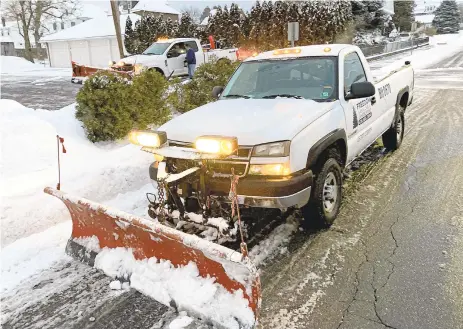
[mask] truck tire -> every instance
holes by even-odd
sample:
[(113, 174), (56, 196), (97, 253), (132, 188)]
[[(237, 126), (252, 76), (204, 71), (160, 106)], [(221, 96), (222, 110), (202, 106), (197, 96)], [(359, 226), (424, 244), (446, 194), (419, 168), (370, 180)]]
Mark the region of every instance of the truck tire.
[(388, 151), (393, 151), (399, 148), (402, 142), (404, 134), (405, 126), (404, 114), (404, 110), (402, 106), (399, 106), (399, 110), (397, 116), (396, 116), (392, 127), (385, 132), (382, 136), (383, 145)]
[(322, 154), (314, 169), (315, 178), (310, 200), (308, 204), (301, 209), (304, 220), (304, 226), (314, 226), (318, 228), (325, 228), (332, 225), (340, 210), (342, 195), (342, 169), (340, 165), (340, 157), (339, 153), (335, 148), (331, 148)]

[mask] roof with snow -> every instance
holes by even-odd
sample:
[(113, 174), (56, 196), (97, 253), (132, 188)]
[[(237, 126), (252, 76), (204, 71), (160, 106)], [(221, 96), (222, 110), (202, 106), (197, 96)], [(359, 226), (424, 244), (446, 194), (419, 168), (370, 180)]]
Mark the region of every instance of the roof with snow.
[(110, 11), (105, 11), (102, 7), (94, 5), (89, 3), (83, 2), (81, 7), (77, 10), (74, 16), (84, 18), (99, 18), (107, 16), (110, 14)]
[[(46, 37), (41, 38), (40, 42), (52, 42), (74, 40), (91, 39), (109, 37), (115, 37), (115, 30), (112, 16), (106, 16), (104, 17), (91, 19), (56, 33), (45, 36)], [(135, 14), (128, 14), (124, 15), (120, 15), (120, 19), (121, 33), (124, 34), (125, 30), (126, 21), (129, 16), (133, 24), (140, 19), (140, 16)]]
[(181, 13), (175, 9), (169, 6), (165, 3), (161, 1), (157, 0), (156, 1), (150, 0), (141, 0), (133, 7), (132, 12), (141, 14), (144, 12), (160, 13), (167, 14), (181, 15)]
[(415, 16), (415, 21), (425, 24), (431, 24), (435, 16), (434, 14), (429, 14), (427, 15), (419, 15)]
[(212, 9), (210, 12), (209, 16), (205, 17), (201, 23), (199, 24), (202, 25), (208, 25), (209, 21), (209, 19), (210, 17), (215, 15), (217, 13), (217, 9)]

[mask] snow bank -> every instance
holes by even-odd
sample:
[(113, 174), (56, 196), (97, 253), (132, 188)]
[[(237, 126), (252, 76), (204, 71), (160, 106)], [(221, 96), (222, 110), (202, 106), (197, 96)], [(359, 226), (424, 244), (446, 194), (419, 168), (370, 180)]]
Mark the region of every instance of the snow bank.
[(146, 216), (147, 203), (145, 193), (153, 191), (147, 171), (153, 156), (124, 141), (104, 144), (93, 144), (88, 141), (80, 124), (75, 118), (75, 104), (68, 106), (58, 111), (33, 110), (11, 100), (0, 99), (0, 137), (1, 141), (0, 164), (0, 189), (1, 259), (1, 291), (14, 289), (21, 281), (43, 269), (49, 268), (51, 263), (65, 256), (64, 249), (70, 234), (71, 226), (69, 212), (60, 200), (43, 193), (44, 186), (56, 186), (58, 176), (57, 167), (57, 148), (56, 135), (64, 136), (67, 153), (61, 155), (61, 181), (63, 190), (78, 195), (134, 213), (139, 216)]
[[(71, 234), (71, 222), (65, 222), (58, 225), (53, 226), (45, 231), (30, 236), (26, 239), (21, 239), (16, 241), (1, 249), (0, 256), (1, 271), (0, 290), (2, 295), (16, 287), (24, 280), (38, 273), (42, 270), (50, 268), (55, 262), (69, 257), (64, 254), (64, 250), (67, 240)], [(60, 201), (56, 200), (57, 206)], [(4, 224), (1, 228), (4, 229)]]
[(254, 320), (254, 315), (240, 289), (232, 294), (215, 282), (213, 278), (204, 278), (200, 276), (196, 264), (190, 262), (188, 265), (176, 268), (168, 261), (161, 260), (160, 262), (155, 258), (136, 260), (131, 250), (123, 248), (110, 249), (104, 248), (97, 256), (95, 260), (95, 267), (100, 269), (110, 276), (120, 278), (129, 279), (131, 287), (147, 295), (168, 306), (175, 304), (178, 310), (191, 312), (205, 317), (228, 328), (240, 328), (239, 322), (246, 328), (252, 327)]
[(54, 68), (46, 67), (42, 64), (34, 63), (30, 62), (25, 59), (21, 57), (9, 56), (1, 56), (0, 61), (1, 75), (26, 75), (49, 76), (66, 76), (70, 77), (72, 72), (70, 68)]

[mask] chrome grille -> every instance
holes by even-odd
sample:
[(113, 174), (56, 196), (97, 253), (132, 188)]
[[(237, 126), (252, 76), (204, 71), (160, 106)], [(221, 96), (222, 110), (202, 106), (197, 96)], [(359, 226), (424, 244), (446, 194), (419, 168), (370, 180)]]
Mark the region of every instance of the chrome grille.
[[(252, 147), (250, 146), (240, 146), (239, 145), (238, 150), (236, 155), (232, 155), (228, 157), (229, 159), (238, 160), (247, 160), (249, 159), (251, 155)], [(190, 148), (194, 148), (194, 147), (193, 143), (177, 141), (169, 140), (169, 146), (182, 147)]]

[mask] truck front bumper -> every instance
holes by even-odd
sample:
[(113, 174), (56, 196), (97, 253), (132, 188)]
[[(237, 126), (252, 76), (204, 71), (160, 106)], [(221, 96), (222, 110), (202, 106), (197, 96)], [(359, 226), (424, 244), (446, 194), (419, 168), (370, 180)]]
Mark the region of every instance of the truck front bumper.
[[(292, 176), (279, 178), (250, 176), (240, 177), (237, 188), (238, 198), (239, 204), (252, 207), (271, 208), (277, 208), (302, 207), (307, 204), (310, 198), (313, 181), (313, 176), (312, 171), (310, 171)], [(228, 196), (230, 189), (230, 179), (221, 177), (223, 178), (211, 178), (207, 180), (207, 188), (211, 196), (221, 197), (224, 202), (229, 202)], [(168, 184), (172, 185), (188, 176), (194, 175), (200, 172), (199, 167), (191, 168), (180, 173), (169, 175), (165, 173), (164, 169), (159, 170), (154, 168), (154, 162), (150, 167), (150, 176), (155, 184), (158, 177), (165, 177)]]
[[(304, 173), (294, 176), (280, 178), (262, 177), (246, 176), (240, 179), (237, 186), (238, 200), (240, 204), (253, 207), (272, 208), (277, 208), (302, 207), (307, 204), (310, 198), (313, 181), (313, 175), (310, 170)], [(212, 180), (208, 182), (208, 187), (213, 195), (219, 195), (228, 194), (230, 187), (230, 181), (227, 179), (222, 179), (218, 180)]]

